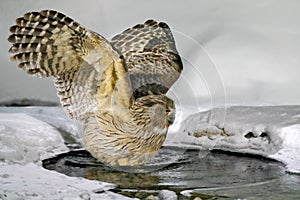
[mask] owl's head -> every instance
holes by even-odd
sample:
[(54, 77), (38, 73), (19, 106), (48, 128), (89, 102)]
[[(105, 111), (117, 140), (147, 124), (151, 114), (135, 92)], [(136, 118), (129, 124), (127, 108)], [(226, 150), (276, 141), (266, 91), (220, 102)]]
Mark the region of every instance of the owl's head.
[(151, 122), (148, 123), (150, 123), (154, 126), (162, 126), (167, 127), (173, 123), (175, 116), (175, 106), (173, 100), (169, 98), (165, 95), (146, 95), (148, 96), (141, 97), (137, 99), (136, 100), (134, 104), (135, 110), (139, 113), (147, 114), (148, 117)]

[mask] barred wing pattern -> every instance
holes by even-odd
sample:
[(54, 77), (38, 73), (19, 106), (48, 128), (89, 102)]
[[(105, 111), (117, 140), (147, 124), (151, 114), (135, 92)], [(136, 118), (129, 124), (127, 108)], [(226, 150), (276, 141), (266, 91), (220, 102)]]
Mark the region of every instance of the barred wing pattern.
[(113, 37), (111, 43), (125, 59), (128, 70), (135, 99), (136, 98), (149, 95), (149, 93), (156, 94), (165, 94), (178, 78), (183, 68), (181, 59), (176, 49), (174, 38), (168, 25), (163, 22), (158, 23), (153, 20), (148, 20), (143, 24), (139, 24), (126, 30), (120, 34)]
[[(131, 93), (128, 80), (126, 76), (126, 69), (123, 61), (107, 40), (101, 36), (85, 28), (70, 18), (58, 12), (49, 10), (45, 10), (40, 12), (31, 12), (16, 20), (16, 25), (10, 28), (12, 35), (7, 39), (13, 44), (9, 51), (14, 54), (10, 60), (21, 62), (18, 67), (25, 70), (28, 74), (43, 77), (53, 76), (58, 94), (63, 107), (70, 118), (80, 118), (80, 116), (88, 112), (93, 112), (98, 109), (109, 109), (112, 100), (118, 106), (129, 107)], [(114, 89), (118, 86), (118, 90)]]

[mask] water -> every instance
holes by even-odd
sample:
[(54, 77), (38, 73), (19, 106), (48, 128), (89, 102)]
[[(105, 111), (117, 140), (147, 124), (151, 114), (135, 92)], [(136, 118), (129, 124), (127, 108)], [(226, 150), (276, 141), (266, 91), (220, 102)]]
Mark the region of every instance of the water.
[(57, 157), (49, 159), (43, 161), (43, 166), (48, 169), (57, 171), (70, 176), (83, 177), (92, 180), (96, 180), (113, 183), (119, 186), (112, 191), (132, 197), (149, 198), (152, 196), (157, 196), (160, 191), (165, 190), (170, 190), (175, 192), (178, 199), (193, 199), (197, 197), (205, 199), (300, 199), (300, 176), (286, 173), (282, 164), (275, 161), (258, 157), (251, 157), (246, 155), (236, 154), (230, 154), (222, 152), (204, 152), (196, 150), (187, 150), (179, 148), (164, 147), (159, 154), (150, 164), (137, 168), (114, 168), (106, 166), (98, 162), (86, 151), (75, 151), (59, 155)]

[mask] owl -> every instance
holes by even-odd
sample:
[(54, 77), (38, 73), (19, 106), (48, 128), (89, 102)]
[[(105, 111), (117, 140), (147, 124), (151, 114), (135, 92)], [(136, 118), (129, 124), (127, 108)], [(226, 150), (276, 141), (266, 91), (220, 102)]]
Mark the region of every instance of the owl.
[(108, 165), (115, 166), (133, 166), (146, 164), (158, 152), (166, 137), (168, 128), (172, 123), (172, 114), (175, 110), (174, 101), (166, 96), (167, 91), (179, 77), (183, 67), (181, 59), (176, 48), (174, 39), (170, 29), (166, 23), (149, 20), (142, 24), (136, 25), (115, 36), (109, 41), (97, 33), (86, 28), (67, 16), (59, 12), (51, 10), (42, 10), (44, 11), (26, 13), (23, 17), (16, 19), (16, 24), (10, 28), (11, 34), (7, 40), (13, 44), (9, 50), (12, 55), (10, 60), (19, 62), (18, 66), (30, 75), (41, 77), (52, 77), (62, 106), (69, 118), (79, 121), (83, 129), (82, 141), (85, 148), (98, 160)]

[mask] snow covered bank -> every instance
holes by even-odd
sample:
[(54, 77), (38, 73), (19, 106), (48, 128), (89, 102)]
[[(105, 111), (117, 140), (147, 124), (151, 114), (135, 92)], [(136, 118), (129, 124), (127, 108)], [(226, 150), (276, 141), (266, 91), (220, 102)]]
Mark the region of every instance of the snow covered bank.
[(0, 163), (0, 199), (6, 200), (21, 200), (26, 199), (30, 200), (32, 199), (36, 200), (49, 199), (77, 200), (98, 199), (130, 199), (108, 191), (110, 189), (116, 187), (112, 184), (95, 181), (91, 181), (86, 179), (70, 177), (56, 172), (47, 170), (35, 164), (31, 163), (24, 165), (9, 165)]
[(0, 159), (5, 162), (14, 163), (24, 164), (32, 162), (37, 163), (46, 157), (59, 153), (64, 152), (68, 150), (66, 146), (64, 145), (64, 141), (59, 132), (53, 127), (48, 124), (37, 119), (22, 113), (0, 113), (0, 147)]
[(0, 113), (18, 113), (18, 114), (22, 113), (40, 120), (48, 124), (49, 124), (57, 129), (62, 130), (69, 133), (70, 134), (74, 137), (74, 139), (78, 138), (78, 133), (76, 125), (72, 120), (68, 119), (65, 113), (60, 106), (56, 107), (42, 106), (32, 106), (28, 107), (0, 107)]
[(286, 164), (287, 171), (300, 174), (300, 106), (275, 106), (253, 107), (248, 107), (234, 106), (224, 109), (218, 108), (207, 111), (194, 114), (188, 117), (179, 125), (179, 129), (174, 133), (170, 134), (169, 138), (173, 138), (176, 133), (176, 140), (171, 141), (174, 144), (193, 146), (202, 149), (218, 149), (227, 151), (260, 155), (278, 160)]
[[(60, 135), (63, 130), (78, 142), (76, 126), (72, 121), (68, 120), (60, 107), (26, 107), (10, 108), (0, 107), (0, 199), (89, 199), (128, 199), (108, 190), (116, 185), (97, 181), (91, 181), (81, 178), (75, 178), (42, 168), (41, 160), (69, 150), (65, 144), (66, 140)], [(170, 130), (165, 145), (175, 145), (179, 147), (191, 147), (205, 150), (218, 149), (234, 152), (257, 154), (286, 163), (287, 171), (296, 173), (300, 173), (300, 106), (280, 106), (246, 107), (235, 106), (224, 109), (218, 108), (207, 111), (191, 107), (182, 109), (183, 113), (176, 123)], [(205, 151), (200, 151), (202, 156), (206, 156)]]
[[(56, 172), (44, 169), (41, 165), (41, 160), (50, 157), (68, 150), (60, 133), (55, 127), (45, 122), (40, 120), (42, 118), (49, 121), (56, 118), (56, 123), (59, 127), (59, 112), (60, 108), (19, 108), (19, 112), (26, 110), (32, 115), (37, 114), (36, 110), (40, 110), (40, 115), (36, 118), (24, 113), (13, 113), (13, 108), (1, 108), (0, 119), (0, 199), (6, 200), (11, 200), (32, 199), (36, 200), (41, 199), (65, 199), (63, 200), (74, 199), (130, 199), (114, 193), (107, 191), (116, 186), (112, 184), (96, 181), (91, 181), (86, 179), (70, 177)], [(63, 125), (66, 129), (70, 126), (70, 122)]]

